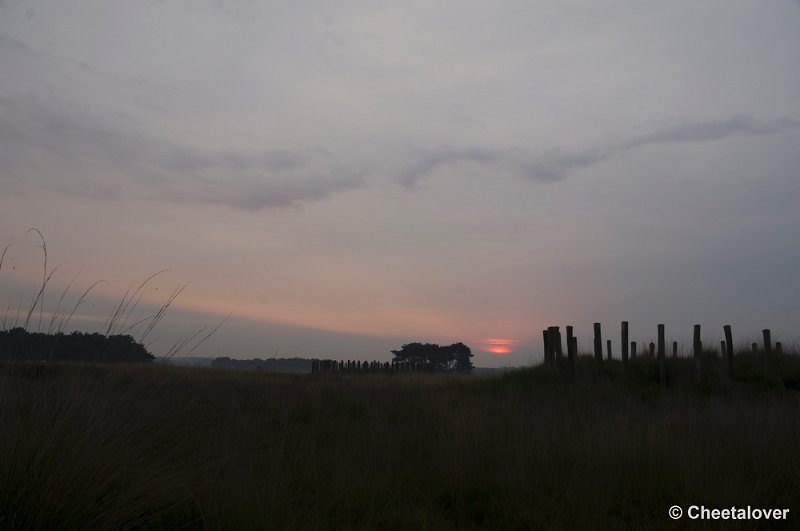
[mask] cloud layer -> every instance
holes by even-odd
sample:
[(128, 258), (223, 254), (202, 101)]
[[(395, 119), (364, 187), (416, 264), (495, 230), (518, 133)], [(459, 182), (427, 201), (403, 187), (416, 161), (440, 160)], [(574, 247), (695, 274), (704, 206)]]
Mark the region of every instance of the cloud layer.
[[(94, 114), (80, 107), (57, 101), (46, 101), (33, 97), (6, 97), (0, 98), (0, 165), (6, 172), (5, 188), (7, 192), (18, 192), (30, 181), (77, 195), (96, 195), (97, 189), (106, 190), (112, 198), (137, 197), (181, 203), (197, 203), (214, 204), (255, 211), (267, 208), (294, 206), (302, 202), (323, 199), (333, 194), (362, 186), (362, 171), (339, 164), (335, 157), (324, 150), (267, 149), (256, 152), (214, 151), (164, 141), (150, 134), (129, 117)], [(36, 168), (36, 175), (31, 175), (31, 168)]]

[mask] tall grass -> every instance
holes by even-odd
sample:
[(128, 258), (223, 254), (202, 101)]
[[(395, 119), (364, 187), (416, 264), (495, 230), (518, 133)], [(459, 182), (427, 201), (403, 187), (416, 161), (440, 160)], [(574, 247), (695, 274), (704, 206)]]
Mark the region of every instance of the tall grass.
[[(144, 344), (149, 336), (163, 320), (172, 304), (188, 285), (188, 283), (180, 284), (172, 290), (165, 300), (153, 313), (146, 315), (144, 309), (137, 315), (133, 315), (142, 303), (145, 288), (157, 277), (171, 270), (163, 269), (149, 276), (134, 289), (132, 283), (106, 318), (100, 330), (105, 336), (120, 335), (130, 335), (138, 342), (149, 348), (150, 344)], [(13, 301), (9, 301), (0, 330), (6, 330), (17, 327), (27, 330), (32, 326), (31, 320), (38, 307), (39, 313), (37, 331), (42, 331), (42, 325), (45, 309), (45, 293), (54, 275), (60, 269), (60, 264), (48, 270), (48, 255), (46, 239), (38, 228), (29, 228), (25, 235), (26, 241), (29, 235), (33, 234), (37, 235), (41, 243), (36, 246), (42, 249), (42, 279), (36, 294), (31, 300), (26, 313), (19, 299), (14, 317), (10, 319), (13, 309)], [(50, 314), (50, 320), (45, 333), (54, 335), (48, 345), (40, 344), (41, 359), (47, 359), (46, 351), (53, 349), (58, 339), (58, 334), (64, 333), (79, 307), (84, 303), (91, 291), (99, 285), (108, 282), (104, 280), (95, 281), (80, 295), (70, 311), (63, 305), (80, 272), (65, 287)], [(174, 342), (160, 358), (165, 359), (179, 355), (185, 348), (189, 348), (187, 355), (197, 349), (206, 341), (228, 320), (229, 316), (212, 328), (208, 324)], [(4, 262), (13, 242), (6, 245), (0, 255), (0, 272), (2, 272)], [(4, 352), (5, 358), (14, 358), (14, 352)], [(20, 315), (25, 315), (24, 321)]]
[[(434, 375), (287, 375), (156, 366), (4, 365), (0, 372), (0, 527), (19, 529), (81, 528), (104, 529), (170, 528), (199, 529), (675, 529), (666, 512), (671, 505), (789, 507), (793, 512), (783, 528), (796, 528), (800, 482), (800, 400), (793, 390), (732, 381), (720, 387), (687, 386), (664, 390), (645, 379), (622, 384), (614, 374), (583, 374), (577, 382), (543, 367), (494, 378), (466, 377), (439, 378)], [(754, 523), (726, 521), (723, 529), (751, 529)]]

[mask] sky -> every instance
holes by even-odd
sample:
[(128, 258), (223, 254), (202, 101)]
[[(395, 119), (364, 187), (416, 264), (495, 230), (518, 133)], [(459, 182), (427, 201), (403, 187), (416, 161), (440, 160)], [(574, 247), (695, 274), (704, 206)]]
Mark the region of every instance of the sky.
[[(101, 332), (127, 292), (142, 298), (114, 322), (118, 333), (151, 316), (184, 284), (145, 343), (159, 356), (202, 329), (177, 355), (250, 357), (296, 356), (389, 360), (392, 350), (413, 341), (469, 344), (479, 366), (521, 366), (542, 360), (541, 329), (573, 324), (582, 347), (589, 350), (592, 322), (602, 322), (608, 338), (617, 339), (620, 320), (630, 320), (631, 338), (649, 342), (662, 322), (670, 338), (689, 345), (692, 324), (703, 323), (705, 339), (715, 344), (728, 323), (741, 341), (754, 339), (764, 327), (786, 343), (798, 342), (800, 313), (800, 1), (678, 0), (532, 1), (278, 2), (239, 0), (83, 0), (79, 2), (0, 0), (0, 248), (7, 249), (0, 273), (0, 314), (6, 328), (24, 321), (44, 278), (52, 272), (41, 304), (29, 317), (29, 329), (51, 330), (86, 295), (65, 328)], [(47, 242), (47, 272), (38, 233)], [(129, 330), (140, 337), (148, 320)], [(227, 318), (222, 327), (201, 344), (202, 338)]]

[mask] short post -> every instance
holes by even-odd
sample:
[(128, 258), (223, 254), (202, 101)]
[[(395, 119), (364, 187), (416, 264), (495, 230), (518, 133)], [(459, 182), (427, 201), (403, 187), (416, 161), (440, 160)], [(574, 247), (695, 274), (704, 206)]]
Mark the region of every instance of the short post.
[(637, 345), (636, 341), (631, 341), (630, 346), (631, 358), (632, 360), (637, 358)]
[(574, 335), (572, 339), (573, 347), (573, 351), (576, 358), (577, 358), (578, 352), (577, 337), (575, 336)]
[(769, 329), (763, 329), (762, 332), (763, 336), (764, 348), (765, 353), (768, 357), (772, 352), (771, 333)]
[(649, 342), (649, 354), (650, 358), (655, 358), (655, 343), (651, 342), (650, 344)]
[(621, 355), (623, 367), (623, 373), (627, 368), (629, 358), (628, 353), (629, 355), (628, 347), (629, 349), (628, 336), (628, 321), (622, 321), (621, 326)]
[(658, 355), (659, 377), (660, 385), (665, 386), (667, 385), (666, 356), (665, 353), (665, 324), (658, 324), (657, 327)]
[(724, 329), (726, 348), (726, 354), (728, 365), (728, 370), (729, 374), (732, 374), (733, 370), (734, 357), (733, 352), (732, 331), (730, 325), (724, 325)]
[(608, 340), (607, 341), (607, 359), (610, 360), (612, 359), (612, 343), (610, 339)]
[(782, 342), (778, 341), (775, 344), (775, 353), (779, 355), (782, 354)]
[(672, 348), (672, 354), (673, 358), (676, 358), (678, 355), (678, 343), (677, 341), (673, 341)]
[(567, 348), (568, 360), (571, 374), (574, 376), (575, 374), (575, 368), (576, 354), (574, 338), (573, 331), (573, 326), (569, 325), (566, 328), (566, 336)]
[(594, 333), (594, 350), (595, 358), (599, 366), (602, 366), (603, 361), (602, 350), (602, 344), (601, 323), (593, 323)]

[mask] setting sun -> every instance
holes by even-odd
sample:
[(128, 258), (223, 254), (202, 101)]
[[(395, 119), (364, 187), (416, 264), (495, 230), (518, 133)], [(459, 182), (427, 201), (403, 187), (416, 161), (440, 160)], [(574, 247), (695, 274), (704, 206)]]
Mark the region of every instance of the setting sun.
[(492, 354), (499, 355), (509, 354), (513, 351), (512, 347), (519, 342), (516, 340), (505, 338), (489, 338), (480, 342), (481, 350)]

